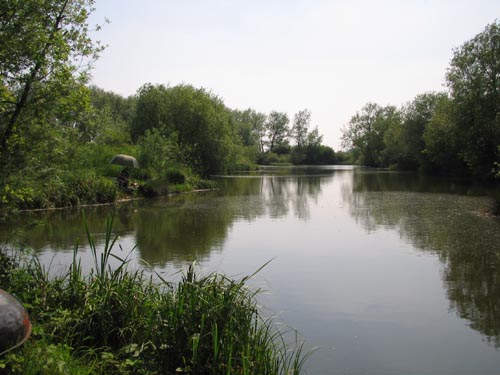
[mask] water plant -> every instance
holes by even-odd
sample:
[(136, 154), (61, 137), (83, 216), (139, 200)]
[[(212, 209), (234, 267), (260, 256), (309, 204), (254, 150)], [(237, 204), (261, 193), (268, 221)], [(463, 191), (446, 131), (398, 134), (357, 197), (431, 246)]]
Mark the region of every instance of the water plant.
[(0, 367), (14, 374), (34, 373), (49, 374), (222, 374), (226, 375), (235, 374), (299, 374), (308, 354), (303, 354), (303, 347), (295, 335), (290, 346), (286, 332), (280, 331), (274, 323), (274, 319), (262, 317), (255, 298), (260, 291), (247, 288), (248, 277), (234, 280), (220, 274), (200, 275), (191, 265), (176, 284), (165, 280), (159, 275), (130, 267), (127, 257), (119, 256), (116, 247), (116, 238), (112, 234), (112, 217), (107, 224), (104, 248), (99, 250), (89, 235), (89, 244), (94, 263), (90, 272), (84, 275), (78, 255), (78, 245), (74, 250), (72, 263), (64, 274), (54, 275), (33, 255), (19, 255), (5, 249), (0, 252), (0, 276), (2, 287), (20, 298), (29, 312), (34, 326), (32, 338), (25, 346), (0, 359)]

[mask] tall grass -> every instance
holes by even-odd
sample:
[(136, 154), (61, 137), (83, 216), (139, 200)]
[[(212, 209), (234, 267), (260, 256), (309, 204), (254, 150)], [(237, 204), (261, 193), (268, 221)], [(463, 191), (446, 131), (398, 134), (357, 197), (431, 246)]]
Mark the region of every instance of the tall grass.
[[(53, 277), (35, 257), (22, 257), (9, 255), (4, 252), (0, 255), (0, 277), (3, 287), (20, 298), (29, 311), (34, 326), (33, 337), (23, 348), (0, 359), (0, 366), (14, 373), (28, 373), (28, 363), (21, 358), (31, 358), (30, 367), (38, 360), (46, 364), (47, 358), (53, 356), (63, 368), (74, 368), (73, 372), (60, 372), (80, 374), (84, 362), (91, 373), (142, 374), (287, 374), (299, 374), (306, 357), (297, 338), (290, 346), (284, 333), (278, 330), (273, 320), (262, 317), (256, 303), (257, 291), (250, 290), (246, 284), (248, 278), (233, 280), (221, 274), (198, 275), (191, 265), (176, 284), (129, 267), (127, 258), (117, 256), (114, 251), (117, 238), (112, 236), (112, 219), (108, 222), (104, 249), (99, 251), (89, 236), (94, 265), (89, 275), (83, 274), (76, 246), (71, 266), (65, 274)], [(56, 373), (51, 366), (45, 373)]]

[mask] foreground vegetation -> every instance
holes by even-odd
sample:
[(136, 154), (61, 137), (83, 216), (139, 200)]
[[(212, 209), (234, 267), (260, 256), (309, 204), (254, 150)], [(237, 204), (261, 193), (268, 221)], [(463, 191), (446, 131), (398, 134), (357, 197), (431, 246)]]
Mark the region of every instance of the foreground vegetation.
[(35, 256), (16, 255), (4, 249), (0, 254), (0, 285), (21, 300), (28, 311), (34, 327), (32, 337), (24, 346), (0, 358), (0, 368), (11, 374), (268, 374), (298, 374), (306, 357), (301, 354), (302, 347), (293, 336), (293, 347), (289, 347), (283, 334), (278, 331), (271, 320), (261, 317), (255, 299), (256, 293), (245, 286), (248, 277), (237, 281), (215, 274), (199, 277), (191, 266), (176, 285), (157, 277), (153, 278), (142, 271), (133, 271), (127, 268), (127, 260), (116, 257), (112, 251), (116, 238), (111, 237), (111, 220), (107, 227), (105, 249), (99, 254), (89, 237), (94, 264), (90, 274), (84, 276), (76, 248), (73, 261), (65, 275), (49, 276), (49, 272)]

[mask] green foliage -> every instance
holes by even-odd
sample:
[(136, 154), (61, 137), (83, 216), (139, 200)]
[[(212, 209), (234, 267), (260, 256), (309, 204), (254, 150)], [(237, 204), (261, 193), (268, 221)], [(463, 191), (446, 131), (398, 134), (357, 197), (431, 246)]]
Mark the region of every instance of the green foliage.
[(308, 109), (304, 109), (306, 110), (299, 111), (294, 117), (293, 125), (291, 130), (291, 134), (299, 148), (306, 146), (308, 138), (308, 130), (310, 125), (311, 117), (311, 113)]
[(83, 171), (81, 172), (46, 169), (38, 175), (36, 179), (22, 179), (14, 180), (0, 187), (0, 207), (10, 206), (22, 209), (42, 209), (58, 207), (66, 207), (87, 204), (91, 204), (110, 203), (114, 201), (117, 193), (114, 181), (108, 178), (100, 176), (90, 171)]
[(294, 116), (294, 120), (290, 135), (295, 139), (296, 147), (293, 151), (291, 157), (293, 164), (320, 164), (324, 160), (324, 164), (332, 164), (334, 158), (326, 158), (319, 155), (327, 150), (321, 146), (322, 138), (317, 127), (310, 131), (309, 130), (311, 118), (311, 112), (307, 109), (300, 111)]
[(421, 169), (427, 171), (468, 176), (474, 178), (487, 179), (495, 176), (499, 156), (498, 147), (500, 143), (500, 89), (498, 77), (500, 73), (500, 26), (497, 20), (479, 34), (456, 50), (446, 76), (450, 94), (442, 93), (428, 93), (418, 96), (398, 112), (393, 108), (386, 112), (376, 104), (369, 104), (353, 117), (343, 133), (343, 147), (348, 149), (356, 162), (371, 166), (392, 166), (402, 169)]
[(257, 160), (258, 164), (263, 165), (288, 165), (292, 164), (291, 155), (287, 153), (283, 154), (279, 154), (271, 152), (267, 152), (260, 154)]
[(363, 165), (375, 167), (383, 166), (383, 151), (385, 147), (384, 136), (386, 132), (395, 122), (399, 122), (399, 113), (395, 107), (390, 106), (382, 107), (374, 103), (368, 103), (361, 110), (352, 117), (347, 127), (343, 130), (342, 141), (344, 148), (348, 149), (352, 149), (357, 158), (357, 162)]
[(168, 89), (163, 85), (144, 84), (137, 92), (136, 99), (136, 109), (131, 124), (131, 135), (133, 140), (135, 141), (148, 130), (155, 128), (163, 130), (168, 120), (168, 115), (169, 101), (171, 97), (168, 93)]
[(124, 98), (114, 93), (105, 91), (94, 86), (90, 87), (90, 106), (85, 114), (80, 121), (76, 124), (79, 131), (79, 140), (82, 141), (110, 145), (131, 144), (130, 125), (134, 109), (134, 98)]
[(258, 152), (264, 152), (264, 144), (266, 115), (249, 108), (246, 111), (234, 110), (232, 112), (233, 123), (237, 133), (241, 141), (242, 146), (254, 149)]
[(278, 147), (288, 144), (288, 139), (290, 131), (289, 126), (288, 128), (289, 120), (287, 114), (275, 111), (272, 111), (268, 116), (267, 120), (264, 126), (267, 139), (266, 142), (267, 147), (267, 151), (274, 153), (278, 153)]
[(41, 338), (37, 341), (32, 340), (28, 341), (20, 354), (14, 353), (7, 354), (4, 359), (0, 360), (0, 368), (2, 368), (10, 374), (15, 375), (79, 375), (86, 375), (95, 374), (97, 367), (95, 362), (82, 360), (74, 357), (72, 348), (63, 344), (52, 344), (48, 343)]
[(427, 166), (428, 162), (424, 150), (426, 146), (423, 135), (429, 123), (433, 117), (437, 106), (442, 105), (448, 99), (446, 93), (427, 93), (417, 96), (414, 100), (405, 105), (400, 111), (401, 117), (399, 121), (393, 121), (384, 135), (385, 150), (383, 152), (385, 165), (394, 165), (403, 170), (416, 170), (420, 167)]
[(234, 151), (235, 164), (231, 166), (231, 170), (251, 170), (256, 168), (256, 162), (259, 155), (264, 150), (265, 136), (265, 127), (266, 115), (249, 108), (244, 111), (236, 110), (232, 110), (232, 123), (236, 137), (236, 142), (237, 146)]
[(0, 154), (2, 162), (0, 180), (0, 206), (12, 208), (41, 208), (113, 201), (116, 193), (112, 182), (95, 173), (79, 166), (85, 163), (86, 156), (79, 155), (80, 147), (87, 142), (105, 139), (105, 143), (116, 143), (125, 141), (127, 137), (116, 132), (105, 132), (97, 126), (100, 115), (91, 107), (90, 91), (85, 85), (91, 64), (103, 47), (90, 39), (87, 19), (92, 10), (94, 0), (17, 1), (5, 0), (0, 7), (0, 69), (2, 76), (0, 119)]
[(181, 164), (180, 152), (176, 134), (172, 133), (169, 137), (164, 136), (156, 127), (145, 131), (145, 134), (139, 138), (138, 144), (139, 154), (139, 160), (141, 167), (146, 170), (149, 175), (155, 178), (159, 178), (166, 177), (166, 174), (169, 169), (176, 168)]
[[(175, 373), (196, 374), (242, 373), (247, 374), (298, 374), (306, 357), (301, 352), (302, 344), (292, 348), (285, 344), (284, 334), (273, 325), (273, 321), (261, 317), (255, 299), (257, 292), (249, 290), (246, 285), (248, 277), (238, 280), (232, 280), (222, 275), (214, 274), (199, 277), (191, 266), (177, 284), (170, 283), (157, 276), (155, 281), (143, 271), (131, 271), (127, 269), (127, 260), (112, 250), (116, 240), (111, 231), (112, 220), (108, 222), (104, 250), (98, 251), (89, 235), (90, 250), (95, 264), (88, 275), (83, 275), (77, 248), (67, 273), (49, 277), (49, 271), (34, 257), (12, 257), (0, 251), (0, 275), (9, 275), (2, 287), (18, 296), (29, 311), (35, 330), (29, 342), (17, 351), (8, 355), (0, 361), (0, 366), (15, 374), (27, 373), (56, 374), (62, 373), (81, 374), (96, 373), (171, 374)], [(110, 259), (117, 261), (117, 265), (111, 266)]]
[(327, 165), (336, 164), (337, 160), (335, 151), (330, 147), (322, 145), (314, 144), (310, 144), (305, 149), (305, 155), (304, 164), (322, 164)]
[(467, 169), (459, 157), (462, 148), (462, 144), (466, 141), (459, 138), (453, 116), (454, 104), (449, 98), (445, 97), (436, 103), (434, 114), (424, 130), (423, 137), (425, 148), (423, 152), (429, 164), (425, 166), (432, 171), (449, 174), (458, 174)]
[(233, 160), (232, 156), (236, 150), (235, 136), (231, 124), (231, 115), (229, 111), (224, 105), (221, 99), (203, 89), (197, 89), (188, 85), (184, 85), (168, 88), (162, 85), (155, 86), (147, 84), (138, 91), (137, 100), (137, 108), (132, 127), (132, 136), (137, 138), (149, 129), (156, 128), (166, 138), (176, 134), (180, 150), (187, 165), (203, 176), (224, 172), (231, 167)]
[(468, 168), (473, 175), (484, 178), (490, 176), (495, 161), (497, 157), (497, 148), (500, 143), (500, 87), (499, 83), (500, 71), (500, 23), (497, 21), (485, 27), (483, 31), (454, 51), (454, 55), (447, 74), (447, 80), (453, 103), (453, 119), (457, 134), (460, 139), (466, 140), (462, 146), (459, 157), (466, 163)]
[[(125, 154), (134, 156), (139, 154), (138, 146), (129, 144), (115, 145), (98, 144), (98, 143), (91, 142), (75, 145), (74, 145), (70, 155), (71, 159), (66, 161), (66, 164), (61, 165), (66, 169), (81, 170), (88, 170), (94, 172), (99, 175), (105, 176), (111, 178), (116, 178), (123, 167), (118, 165), (114, 165), (110, 164), (112, 157), (118, 154)], [(131, 169), (132, 178), (137, 174), (141, 173), (141, 170)]]
[(81, 106), (81, 97), (76, 88), (82, 85), (87, 78), (87, 69), (91, 64), (77, 65), (83, 59), (90, 63), (97, 55), (102, 48), (98, 44), (94, 44), (89, 36), (87, 18), (92, 10), (93, 0), (28, 0), (24, 1), (6, 0), (1, 2), (0, 13), (1, 28), (0, 39), (0, 69), (2, 76), (0, 127), (0, 154), (3, 160), (9, 155), (13, 155), (11, 142), (15, 137), (23, 139), (26, 131), (35, 120), (46, 125), (55, 125), (51, 113), (54, 109), (61, 115), (56, 119), (59, 124), (67, 124), (73, 115), (73, 109)]
[(330, 147), (318, 144), (316, 145), (312, 144), (305, 147), (300, 148), (298, 147), (294, 147), (290, 155), (290, 159), (293, 164), (298, 165), (302, 164), (309, 165), (331, 165), (337, 162), (336, 156), (334, 150)]

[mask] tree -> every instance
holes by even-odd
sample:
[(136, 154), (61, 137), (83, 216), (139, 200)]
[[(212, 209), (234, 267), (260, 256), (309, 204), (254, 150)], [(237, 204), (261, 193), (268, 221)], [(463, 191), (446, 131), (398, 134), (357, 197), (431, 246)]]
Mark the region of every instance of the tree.
[(266, 115), (250, 108), (244, 111), (236, 110), (232, 110), (234, 125), (244, 147), (257, 147), (260, 152), (263, 152), (264, 132), (264, 127), (266, 120)]
[(446, 96), (440, 99), (436, 104), (433, 115), (426, 127), (423, 134), (423, 138), (425, 146), (423, 152), (428, 163), (427, 169), (446, 174), (459, 174), (464, 172), (467, 168), (459, 154), (467, 141), (460, 138), (457, 131), (457, 127), (454, 121), (454, 105), (451, 99)]
[(462, 159), (467, 165), (473, 176), (486, 177), (491, 175), (495, 161), (499, 159), (498, 148), (500, 141), (500, 25), (498, 21), (487, 26), (483, 31), (454, 51), (454, 55), (447, 73), (447, 82), (450, 89), (453, 103), (453, 118), (459, 138), (466, 140), (460, 153)]
[[(139, 88), (136, 95), (136, 109), (131, 124), (131, 135), (133, 140), (135, 141), (148, 130), (154, 128), (159, 129), (164, 127), (167, 123), (171, 123), (168, 112), (170, 106), (169, 101), (171, 96), (167, 87), (163, 85), (153, 85), (149, 83)], [(164, 129), (167, 133), (173, 131), (173, 127), (167, 131)]]
[(101, 110), (102, 109), (109, 111), (111, 116), (118, 121), (123, 122), (130, 125), (132, 121), (135, 109), (135, 98), (132, 96), (128, 97), (124, 97), (111, 91), (106, 91), (95, 86), (90, 86), (91, 94), (91, 104), (93, 108)]
[(317, 125), (312, 131), (307, 133), (306, 141), (305, 146), (308, 147), (313, 147), (321, 145), (323, 139), (323, 135), (320, 135)]
[(401, 121), (392, 121), (384, 136), (385, 149), (383, 153), (386, 165), (397, 165), (399, 168), (407, 170), (415, 170), (427, 163), (424, 151), (425, 145), (423, 137), (424, 131), (434, 115), (435, 109), (442, 101), (447, 99), (447, 93), (431, 93), (420, 94), (413, 100), (404, 106), (400, 111), (401, 117)]
[(352, 117), (347, 127), (343, 129), (342, 140), (342, 144), (345, 149), (352, 150), (358, 163), (368, 166), (379, 167), (384, 165), (382, 153), (385, 147), (384, 139), (384, 135), (387, 130), (393, 121), (399, 121), (399, 113), (396, 108), (392, 106), (382, 107), (374, 103), (367, 103), (361, 110)]
[(204, 176), (224, 172), (231, 166), (234, 161), (232, 157), (236, 151), (236, 138), (231, 125), (231, 113), (220, 98), (203, 89), (198, 89), (188, 85), (181, 85), (169, 88), (161, 85), (148, 84), (139, 89), (137, 96), (136, 113), (133, 123), (132, 134), (135, 139), (141, 136), (149, 129), (158, 129), (164, 138), (169, 139), (175, 134), (178, 140), (178, 144), (184, 160), (198, 173)]
[(90, 107), (82, 120), (77, 123), (77, 127), (79, 131), (79, 139), (84, 141), (112, 145), (131, 144), (130, 131), (130, 127), (134, 109), (135, 102), (133, 97), (125, 98), (112, 92), (108, 92), (95, 86), (90, 86)]
[(278, 111), (272, 111), (268, 116), (265, 126), (267, 139), (268, 151), (272, 152), (276, 152), (279, 147), (283, 147), (283, 145), (287, 143), (289, 135), (289, 130), (288, 126), (289, 122), (289, 119), (286, 113), (276, 112)]
[[(93, 8), (94, 0), (2, 0), (0, 7), (0, 70), (2, 74), (0, 96), (0, 156), (4, 157), (8, 154), (9, 143), (15, 134), (20, 138), (30, 125), (33, 118), (27, 114), (29, 108), (33, 115), (39, 108), (43, 113), (48, 105), (64, 102), (66, 113), (70, 113), (72, 103), (66, 100), (68, 91), (74, 92), (75, 86), (85, 83), (88, 77), (87, 73), (91, 63), (102, 49), (98, 42), (94, 43), (89, 36), (89, 28), (87, 19)], [(77, 104), (80, 97), (75, 97)], [(40, 118), (35, 119), (40, 122)]]
[(311, 113), (307, 108), (295, 114), (291, 134), (295, 140), (296, 144), (291, 153), (291, 161), (295, 164), (319, 164), (323, 163), (328, 164), (333, 164), (334, 154), (332, 149), (321, 145), (323, 136), (319, 134), (318, 128), (316, 126), (311, 132), (309, 130), (311, 119)]
[(169, 171), (179, 167), (181, 163), (177, 140), (174, 133), (167, 138), (161, 134), (160, 130), (154, 128), (146, 130), (145, 134), (138, 139), (139, 159), (141, 167), (147, 169), (152, 176), (157, 177), (165, 177)]
[(296, 143), (299, 148), (305, 147), (308, 139), (308, 130), (310, 125), (311, 117), (311, 113), (307, 108), (295, 114), (292, 128), (291, 133), (292, 137), (294, 138)]

